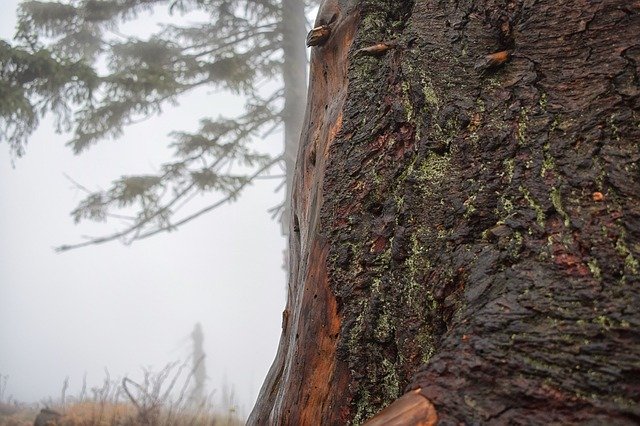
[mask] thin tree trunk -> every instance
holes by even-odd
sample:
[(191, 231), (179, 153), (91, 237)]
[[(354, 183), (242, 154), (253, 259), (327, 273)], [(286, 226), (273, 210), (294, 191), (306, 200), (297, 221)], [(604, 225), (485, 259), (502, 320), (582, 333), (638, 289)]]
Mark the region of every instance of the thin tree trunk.
[[(640, 85), (640, 3), (623, 0), (588, 1), (514, 0), (457, 1), (325, 0), (319, 14), (331, 8), (341, 11), (327, 42), (312, 52), (310, 94), (294, 184), (289, 297), (279, 352), (250, 419), (250, 424), (360, 424), (412, 388), (434, 405), (441, 424), (478, 423), (552, 424), (591, 423), (637, 424), (640, 420), (640, 224)], [(386, 48), (358, 50), (386, 42)]]
[(284, 154), (286, 179), (285, 188), (285, 201), (281, 221), (283, 234), (288, 235), (291, 214), (290, 202), (295, 163), (300, 137), (306, 104), (307, 78), (307, 58), (303, 41), (306, 35), (306, 20), (304, 2), (299, 0), (282, 0), (282, 24), (283, 46), (284, 118)]
[(207, 377), (205, 359), (205, 354), (203, 346), (204, 337), (201, 324), (198, 322), (191, 333), (192, 345), (192, 354), (191, 352), (192, 363), (193, 385), (190, 396), (190, 403), (193, 408), (200, 409), (206, 401), (206, 383)]

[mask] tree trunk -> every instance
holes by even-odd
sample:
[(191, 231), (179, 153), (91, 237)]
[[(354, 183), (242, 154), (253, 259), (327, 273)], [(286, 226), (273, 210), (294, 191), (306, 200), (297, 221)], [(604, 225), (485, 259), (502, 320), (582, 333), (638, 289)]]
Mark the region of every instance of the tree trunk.
[(288, 235), (291, 212), (290, 200), (291, 196), (296, 157), (304, 115), (306, 101), (307, 79), (307, 59), (304, 45), (301, 41), (306, 36), (306, 19), (304, 2), (297, 0), (283, 0), (282, 4), (283, 70), (284, 96), (284, 138), (285, 186), (285, 200), (281, 220), (283, 235)]
[(193, 384), (190, 393), (190, 404), (192, 408), (200, 408), (206, 401), (207, 395), (206, 388), (207, 372), (206, 374), (205, 353), (203, 347), (204, 338), (201, 324), (198, 322), (191, 333), (192, 345), (192, 351), (191, 355), (192, 363), (192, 367), (191, 372), (193, 376)]
[(278, 354), (250, 418), (249, 424), (360, 424), (411, 389), (433, 404), (440, 424), (478, 423), (553, 424), (589, 423), (637, 424), (640, 420), (640, 174), (640, 2), (624, 0), (501, 0), (469, 1), (325, 0), (316, 23), (339, 11), (327, 42), (312, 51), (310, 92), (294, 183), (289, 292)]

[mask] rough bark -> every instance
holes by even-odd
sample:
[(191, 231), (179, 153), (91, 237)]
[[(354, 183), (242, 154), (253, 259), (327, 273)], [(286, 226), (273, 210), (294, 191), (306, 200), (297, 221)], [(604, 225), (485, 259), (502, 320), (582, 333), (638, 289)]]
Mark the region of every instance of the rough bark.
[[(640, 2), (620, 0), (335, 1), (323, 3), (318, 19), (340, 11), (326, 44), (313, 48), (309, 99), (294, 183), (289, 294), (279, 352), (249, 421), (253, 424), (360, 424), (413, 388), (434, 404), (440, 424), (495, 422), (504, 424), (639, 423), (640, 419), (640, 174)], [(365, 49), (383, 42), (391, 49)]]

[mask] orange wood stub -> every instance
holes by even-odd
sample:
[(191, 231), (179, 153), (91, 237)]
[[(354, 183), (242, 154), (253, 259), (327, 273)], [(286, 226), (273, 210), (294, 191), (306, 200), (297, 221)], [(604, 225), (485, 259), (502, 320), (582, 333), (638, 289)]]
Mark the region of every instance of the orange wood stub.
[(433, 426), (437, 424), (438, 418), (434, 405), (420, 393), (419, 388), (404, 395), (396, 400), (390, 405), (365, 423), (364, 426)]

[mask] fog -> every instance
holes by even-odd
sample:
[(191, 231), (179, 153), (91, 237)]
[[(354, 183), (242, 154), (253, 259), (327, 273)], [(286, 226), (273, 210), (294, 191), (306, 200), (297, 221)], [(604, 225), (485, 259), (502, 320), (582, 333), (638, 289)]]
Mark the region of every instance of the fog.
[[(251, 186), (237, 202), (223, 206), (181, 228), (126, 246), (116, 242), (56, 254), (52, 247), (82, 241), (82, 235), (101, 235), (115, 230), (119, 223), (74, 225), (69, 213), (84, 196), (64, 175), (92, 189), (106, 188), (118, 175), (157, 171), (160, 164), (170, 158), (167, 134), (173, 130), (196, 130), (199, 117), (242, 112), (243, 100), (223, 93), (203, 91), (181, 98), (179, 107), (164, 109), (164, 114), (127, 128), (123, 137), (116, 141), (104, 140), (78, 157), (64, 144), (69, 138), (54, 133), (51, 120), (44, 120), (26, 147), (26, 154), (12, 165), (7, 144), (0, 145), (0, 190), (2, 202), (0, 217), (0, 375), (8, 376), (6, 394), (20, 401), (30, 402), (59, 397), (65, 377), (69, 377), (69, 395), (79, 392), (85, 373), (89, 387), (102, 385), (107, 370), (112, 379), (140, 377), (143, 366), (158, 371), (171, 361), (187, 361), (192, 348), (189, 336), (196, 322), (202, 323), (208, 380), (206, 390), (220, 396), (225, 382), (234, 389), (241, 411), (247, 415), (276, 352), (285, 297), (285, 274), (282, 268), (285, 243), (278, 225), (266, 211), (282, 201), (282, 192), (275, 192), (279, 180), (263, 180)], [(15, 24), (16, 0), (0, 0), (4, 14), (0, 18), (0, 38), (11, 39)], [(281, 133), (257, 142), (275, 153), (281, 151)]]

